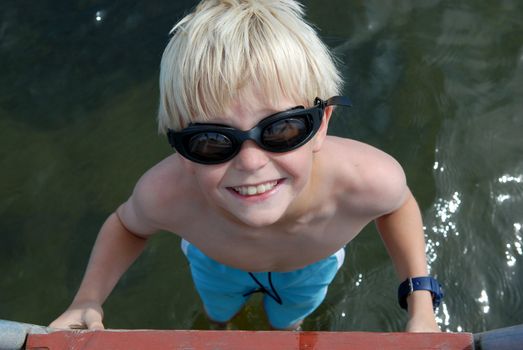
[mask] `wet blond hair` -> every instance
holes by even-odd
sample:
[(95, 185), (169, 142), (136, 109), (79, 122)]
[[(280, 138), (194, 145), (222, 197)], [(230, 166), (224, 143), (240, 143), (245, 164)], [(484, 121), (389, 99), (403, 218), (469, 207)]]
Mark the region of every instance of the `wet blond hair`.
[(301, 4), (293, 0), (203, 0), (194, 11), (178, 22), (171, 31), (172, 36), (162, 56), (160, 76), (160, 101), (158, 117), (160, 133), (165, 133), (168, 128), (180, 130), (193, 121), (205, 122), (223, 114), (235, 99), (241, 98), (247, 87), (254, 87), (259, 93), (257, 97), (266, 99), (268, 104), (275, 105), (283, 97), (309, 107), (315, 97), (327, 98), (340, 93), (342, 81), (331, 54), (312, 27), (304, 19), (304, 10)]

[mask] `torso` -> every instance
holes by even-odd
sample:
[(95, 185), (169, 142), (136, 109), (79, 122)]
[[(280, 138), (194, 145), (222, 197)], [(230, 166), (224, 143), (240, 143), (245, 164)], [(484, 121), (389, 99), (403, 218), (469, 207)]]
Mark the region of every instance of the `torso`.
[[(371, 153), (378, 151), (365, 145), (351, 141), (333, 138), (326, 142), (324, 156), (318, 160), (322, 165), (325, 174), (329, 174), (330, 181), (321, 182), (313, 204), (291, 223), (279, 223), (269, 227), (255, 228), (246, 226), (228, 219), (206, 204), (205, 198), (198, 194), (197, 187), (189, 177), (182, 178), (176, 174), (178, 168), (176, 155), (164, 161), (157, 166), (156, 175), (150, 176), (150, 182), (164, 183), (168, 179), (178, 178), (176, 189), (166, 193), (165, 186), (150, 186), (162, 192), (155, 214), (159, 229), (173, 232), (195, 245), (208, 256), (226, 265), (248, 271), (290, 271), (309, 265), (334, 253), (353, 239), (364, 227), (381, 213), (363, 206), (359, 197), (366, 195), (360, 169), (366, 156), (358, 150)], [(341, 146), (348, 148), (346, 158), (352, 160), (341, 167), (339, 157), (334, 161), (326, 157), (330, 147), (337, 149)], [(180, 200), (171, 196), (184, 198), (182, 206)]]
[(226, 265), (252, 272), (261, 271), (289, 271), (303, 267), (333, 254), (351, 240), (363, 227), (368, 222), (362, 222), (358, 225), (343, 217), (333, 208), (334, 210), (311, 217), (311, 222), (297, 225), (290, 231), (283, 229), (277, 230), (273, 228), (250, 229), (238, 227), (224, 223), (210, 229), (208, 224), (195, 220), (194, 224), (184, 230), (181, 236), (195, 245), (208, 256)]

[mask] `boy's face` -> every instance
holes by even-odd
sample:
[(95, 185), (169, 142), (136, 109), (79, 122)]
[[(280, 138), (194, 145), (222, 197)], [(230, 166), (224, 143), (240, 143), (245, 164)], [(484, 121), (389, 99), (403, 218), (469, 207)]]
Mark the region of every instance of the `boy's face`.
[[(293, 213), (293, 203), (309, 199), (307, 195), (310, 191), (311, 177), (313, 166), (314, 153), (319, 150), (326, 134), (327, 124), (332, 109), (327, 108), (320, 129), (314, 138), (304, 145), (292, 151), (284, 153), (274, 153), (263, 150), (250, 140), (244, 142), (239, 153), (232, 159), (224, 163), (209, 165), (199, 164), (183, 159), (198, 183), (209, 204), (226, 217), (253, 227), (260, 227), (273, 224)], [(226, 125), (242, 130), (249, 130), (269, 115), (295, 107), (300, 104), (283, 98), (276, 106), (270, 106), (253, 97), (233, 103), (224, 116), (217, 118), (211, 122)]]

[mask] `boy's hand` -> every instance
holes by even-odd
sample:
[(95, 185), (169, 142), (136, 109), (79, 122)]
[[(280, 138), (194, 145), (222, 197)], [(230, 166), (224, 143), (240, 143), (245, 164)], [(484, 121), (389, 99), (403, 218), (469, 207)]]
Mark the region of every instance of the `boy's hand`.
[(442, 332), (436, 322), (434, 313), (432, 307), (432, 299), (430, 293), (427, 291), (416, 291), (407, 298), (408, 305), (409, 319), (406, 328), (406, 332)]
[(104, 326), (102, 322), (103, 316), (103, 312), (102, 308), (98, 303), (92, 302), (85, 302), (71, 305), (63, 314), (50, 324), (50, 327), (62, 329), (80, 329), (99, 330), (103, 330)]
[(407, 324), (406, 328), (406, 332), (441, 332), (441, 331), (437, 324), (433, 316), (423, 317), (415, 317), (410, 318)]

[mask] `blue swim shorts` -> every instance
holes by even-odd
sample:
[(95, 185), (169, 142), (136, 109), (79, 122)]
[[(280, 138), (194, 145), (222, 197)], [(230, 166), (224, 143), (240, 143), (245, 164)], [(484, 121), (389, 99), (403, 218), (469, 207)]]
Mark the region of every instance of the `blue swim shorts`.
[(270, 324), (274, 329), (286, 329), (296, 324), (310, 314), (321, 304), (325, 297), (330, 284), (343, 263), (345, 252), (343, 248), (331, 256), (300, 269), (288, 272), (261, 272), (251, 273), (224, 265), (208, 257), (193, 245), (182, 239), (182, 249), (188, 259), (195, 286), (202, 300), (206, 313), (211, 320), (222, 323), (227, 322), (239, 312), (253, 292), (264, 292), (263, 304)]

